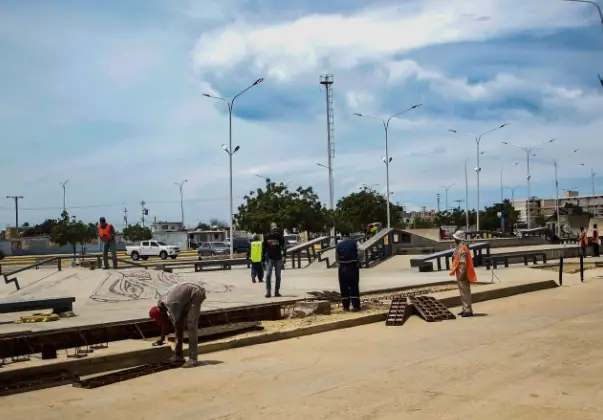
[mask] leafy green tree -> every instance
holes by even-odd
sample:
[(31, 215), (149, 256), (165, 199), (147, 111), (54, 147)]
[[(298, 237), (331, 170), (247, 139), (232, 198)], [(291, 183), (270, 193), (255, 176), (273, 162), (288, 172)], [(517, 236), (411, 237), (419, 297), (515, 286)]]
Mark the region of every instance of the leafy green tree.
[(211, 226), (208, 224), (204, 222), (199, 222), (196, 227), (197, 230), (202, 230), (206, 231), (207, 230), (211, 230)]
[(226, 229), (230, 227), (228, 222), (226, 222), (217, 218), (213, 218), (209, 220), (209, 223), (210, 229), (215, 228), (222, 229)]
[(45, 236), (50, 236), (53, 227), (59, 222), (55, 219), (46, 219), (43, 223), (33, 226), (29, 226), (23, 233), (24, 237)]
[(138, 224), (134, 224), (136, 225), (131, 225), (123, 229), (122, 234), (125, 240), (133, 242), (138, 242), (146, 240), (150, 240), (152, 238), (152, 234), (151, 229), (147, 227), (143, 227)]
[[(480, 212), (480, 229), (485, 230), (490, 230), (494, 231), (500, 229), (501, 225), (501, 220), (497, 213), (500, 212), (500, 205), (494, 205), (486, 208), (483, 212)], [(515, 210), (512, 204), (509, 200), (504, 200), (504, 212), (505, 232), (511, 232), (514, 224), (516, 223), (519, 218), (519, 211)]]
[[(341, 232), (346, 231), (353, 232), (364, 231), (369, 223), (378, 222), (385, 226), (387, 225), (387, 200), (383, 195), (368, 187), (364, 187), (358, 192), (352, 193), (342, 198), (337, 202), (336, 209), (336, 229)], [(397, 206), (390, 203), (391, 219), (393, 221), (401, 219), (399, 213), (402, 209)]]
[(238, 207), (238, 213), (234, 216), (237, 227), (252, 232), (267, 232), (272, 222), (276, 223), (280, 228), (295, 231), (324, 232), (327, 227), (333, 223), (333, 219), (326, 210), (311, 187), (306, 188), (300, 187), (292, 191), (283, 183), (276, 184), (268, 179), (264, 188), (259, 188), (255, 191), (251, 191), (244, 198), (246, 202)]
[(84, 245), (92, 239), (96, 238), (98, 234), (96, 228), (93, 224), (85, 224), (80, 220), (76, 220), (75, 215), (72, 219), (67, 212), (63, 211), (60, 218), (53, 227), (50, 234), (50, 240), (58, 245), (62, 246), (70, 244), (73, 248), (74, 259), (77, 252), (76, 247), (79, 243), (84, 249)]

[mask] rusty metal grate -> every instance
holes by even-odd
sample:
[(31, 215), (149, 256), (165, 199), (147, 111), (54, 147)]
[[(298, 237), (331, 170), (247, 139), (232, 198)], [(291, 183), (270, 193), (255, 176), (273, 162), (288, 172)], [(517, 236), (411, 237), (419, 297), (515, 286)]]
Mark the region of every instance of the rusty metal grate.
[(75, 375), (66, 371), (61, 371), (59, 372), (53, 372), (45, 374), (36, 374), (17, 379), (12, 379), (0, 382), (0, 396), (4, 396), (53, 387), (72, 383), (79, 378)]
[(385, 325), (388, 326), (399, 326), (403, 325), (410, 315), (410, 307), (408, 304), (406, 296), (395, 296), (392, 300), (386, 320)]
[(456, 319), (456, 316), (452, 313), (437, 299), (431, 296), (410, 296), (409, 298), (411, 303), (425, 321), (430, 322), (441, 321), (445, 320)]
[(89, 389), (97, 388), (103, 386), (159, 372), (183, 366), (183, 362), (173, 362), (165, 361), (160, 363), (143, 365), (133, 368), (123, 370), (83, 380), (79, 380), (73, 383), (74, 387)]

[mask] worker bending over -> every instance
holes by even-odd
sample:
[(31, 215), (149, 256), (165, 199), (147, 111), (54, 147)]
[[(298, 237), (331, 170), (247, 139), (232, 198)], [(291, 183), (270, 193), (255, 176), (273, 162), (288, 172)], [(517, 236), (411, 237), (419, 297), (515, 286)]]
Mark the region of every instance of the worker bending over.
[(467, 244), (463, 241), (466, 235), (463, 231), (459, 230), (452, 235), (456, 244), (456, 248), (453, 255), (453, 260), (449, 276), (456, 276), (462, 307), (462, 311), (458, 314), (463, 317), (473, 317), (470, 283), (476, 282), (477, 278), (470, 250)]
[(355, 312), (361, 310), (360, 303), (359, 278), (358, 249), (357, 240), (351, 239), (346, 239), (336, 244), (336, 249), (338, 264), (338, 276), (343, 310), (347, 312), (350, 308), (350, 302)]
[(161, 336), (159, 340), (152, 345), (156, 346), (164, 344), (169, 325), (172, 324), (175, 331), (176, 339), (175, 352), (169, 361), (184, 361), (183, 352), (184, 324), (187, 323), (188, 331), (189, 360), (184, 365), (184, 367), (193, 367), (198, 365), (198, 325), (199, 321), (201, 304), (206, 298), (206, 293), (205, 288), (197, 284), (191, 283), (180, 283), (171, 287), (164, 296), (160, 298), (156, 307), (151, 308), (149, 315), (157, 324), (161, 329)]

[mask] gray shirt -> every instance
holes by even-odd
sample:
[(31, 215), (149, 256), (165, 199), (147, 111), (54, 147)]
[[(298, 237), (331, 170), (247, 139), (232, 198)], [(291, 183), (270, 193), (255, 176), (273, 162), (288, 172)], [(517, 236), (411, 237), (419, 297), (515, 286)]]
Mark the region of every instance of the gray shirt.
[(184, 313), (185, 315), (190, 309), (192, 302), (196, 300), (200, 303), (204, 301), (206, 297), (206, 290), (201, 286), (194, 283), (180, 283), (173, 286), (167, 291), (165, 295), (161, 297), (158, 303), (158, 307), (162, 304), (166, 307), (168, 316), (174, 325)]

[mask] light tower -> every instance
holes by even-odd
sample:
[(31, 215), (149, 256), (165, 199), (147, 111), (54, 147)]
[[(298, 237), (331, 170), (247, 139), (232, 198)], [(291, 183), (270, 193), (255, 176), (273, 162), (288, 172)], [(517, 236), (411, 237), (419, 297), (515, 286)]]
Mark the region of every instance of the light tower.
[[(327, 157), (328, 159), (326, 167), (328, 171), (329, 193), (329, 206), (331, 210), (334, 210), (334, 191), (333, 168), (333, 160), (335, 156), (334, 129), (334, 115), (333, 74), (325, 74), (320, 76), (320, 84), (325, 87), (326, 103), (327, 129)], [(331, 228), (331, 236), (334, 237), (335, 235), (334, 227)]]

